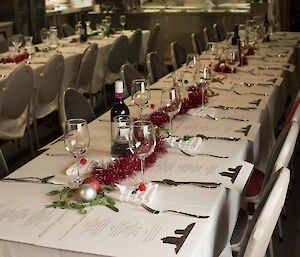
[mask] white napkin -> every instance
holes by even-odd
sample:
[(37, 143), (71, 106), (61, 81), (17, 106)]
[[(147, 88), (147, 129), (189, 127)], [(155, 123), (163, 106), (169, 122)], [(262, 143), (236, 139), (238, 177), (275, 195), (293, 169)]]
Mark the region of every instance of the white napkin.
[(136, 190), (136, 186), (124, 186), (126, 185), (115, 184), (117, 188), (115, 191), (113, 191), (106, 193), (106, 195), (112, 198), (120, 201), (124, 201), (135, 204), (139, 205), (143, 202), (147, 203), (151, 203), (157, 190), (158, 185), (156, 184), (149, 183), (145, 184), (146, 187), (146, 191), (142, 191)]
[[(94, 165), (97, 164), (97, 161), (93, 160), (86, 159), (87, 161), (85, 165), (80, 164), (79, 175), (81, 175), (90, 174), (93, 170)], [(76, 163), (72, 165), (66, 170), (66, 174), (72, 176), (76, 176), (77, 174), (77, 165)]]
[(206, 118), (208, 114), (209, 116), (210, 114), (210, 116), (215, 118), (216, 117), (217, 109), (213, 108), (210, 108), (206, 107), (205, 107), (203, 112), (202, 109), (203, 108), (194, 108), (189, 110), (188, 113), (190, 115), (194, 117), (199, 117)]
[(165, 142), (172, 148), (173, 148), (189, 152), (197, 152), (202, 142), (203, 141), (201, 137), (191, 137), (189, 140), (185, 141), (183, 139), (176, 137), (172, 137), (165, 138)]

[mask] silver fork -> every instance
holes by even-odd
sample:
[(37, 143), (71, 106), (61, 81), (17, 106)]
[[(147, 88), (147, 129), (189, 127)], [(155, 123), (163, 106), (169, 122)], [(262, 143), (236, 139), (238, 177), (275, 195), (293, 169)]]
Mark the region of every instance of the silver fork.
[(158, 214), (166, 212), (170, 212), (179, 214), (192, 217), (205, 219), (211, 217), (209, 216), (205, 216), (192, 214), (188, 213), (175, 210), (168, 209), (166, 210), (156, 210), (148, 206), (143, 203), (141, 203), (141, 206), (146, 210), (151, 213), (156, 214)]
[(226, 159), (230, 157), (226, 156), (222, 156), (210, 154), (204, 153), (198, 153), (194, 155), (188, 153), (182, 150), (180, 150), (181, 152), (188, 156), (193, 157), (198, 155), (199, 156), (207, 156), (217, 158), (222, 158)]

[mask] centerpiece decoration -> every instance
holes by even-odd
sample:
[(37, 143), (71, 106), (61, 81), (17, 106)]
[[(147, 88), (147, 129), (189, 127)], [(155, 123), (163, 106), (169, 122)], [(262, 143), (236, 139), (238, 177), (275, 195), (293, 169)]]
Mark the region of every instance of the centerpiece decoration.
[(29, 54), (26, 52), (23, 53), (18, 55), (13, 58), (9, 57), (4, 57), (0, 59), (0, 63), (4, 63), (2, 64), (9, 63), (18, 63), (23, 61), (24, 60), (29, 58)]
[[(119, 182), (128, 177), (135, 175), (136, 171), (140, 170), (141, 164), (139, 160), (131, 153), (116, 160), (109, 166), (101, 165), (103, 166), (96, 166), (92, 172), (92, 176), (90, 178), (96, 179), (101, 184), (108, 185), (112, 185)], [(182, 105), (178, 115), (186, 114), (189, 109), (195, 108), (201, 105), (202, 98), (202, 94), (200, 89), (196, 85), (189, 88), (189, 94), (187, 98), (182, 99)], [(160, 155), (167, 152), (163, 139), (160, 135), (156, 135), (156, 144), (154, 152), (147, 158), (145, 160), (145, 167), (148, 167), (154, 163)], [(164, 112), (164, 108), (161, 108), (151, 114), (149, 118), (154, 125), (159, 129), (163, 128), (169, 121), (168, 115)], [(204, 98), (205, 104), (207, 101), (207, 95)], [(154, 109), (154, 106), (150, 107)], [(142, 188), (138, 189), (142, 191)]]

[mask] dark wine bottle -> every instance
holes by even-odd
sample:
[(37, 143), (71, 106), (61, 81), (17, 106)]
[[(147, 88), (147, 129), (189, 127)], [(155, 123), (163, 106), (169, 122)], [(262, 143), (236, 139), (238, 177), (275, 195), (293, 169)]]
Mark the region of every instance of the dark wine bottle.
[[(112, 140), (111, 145), (111, 154), (113, 158), (118, 158), (125, 155), (130, 152), (129, 145), (129, 122), (130, 124), (129, 110), (123, 100), (123, 81), (115, 81), (115, 101), (114, 105), (111, 110), (111, 117), (112, 125), (111, 136)], [(129, 115), (127, 116), (118, 116), (121, 115)]]
[(270, 23), (268, 19), (268, 13), (266, 12), (265, 16), (265, 20), (263, 26), (264, 24), (265, 35), (264, 42), (270, 42), (269, 32), (270, 28)]
[(118, 115), (129, 115), (129, 110), (126, 104), (124, 103), (123, 98), (124, 94), (123, 83), (122, 81), (116, 81), (115, 84), (115, 102), (111, 110), (111, 120), (113, 123), (113, 118)]
[(85, 16), (83, 13), (81, 17), (81, 21), (80, 24), (81, 22), (80, 37), (80, 42), (86, 42), (87, 40), (87, 28), (85, 20)]
[(234, 34), (232, 38), (232, 46), (237, 47), (237, 48), (239, 52), (239, 66), (243, 65), (242, 64), (241, 46), (240, 43), (239, 28), (237, 24), (236, 24), (234, 28)]
[(238, 31), (238, 25), (236, 24), (234, 28), (234, 34), (232, 38), (232, 45), (234, 45), (238, 46), (240, 38)]

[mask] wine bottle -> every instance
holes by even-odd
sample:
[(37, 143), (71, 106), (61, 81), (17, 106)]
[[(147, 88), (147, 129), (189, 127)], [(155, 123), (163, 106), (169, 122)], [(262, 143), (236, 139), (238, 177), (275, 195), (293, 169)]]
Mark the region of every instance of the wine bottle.
[(85, 16), (83, 13), (81, 17), (81, 21), (80, 24), (81, 22), (80, 37), (80, 42), (86, 42), (87, 40), (87, 28), (85, 20)]
[[(115, 101), (114, 105), (111, 110), (111, 119), (112, 123), (111, 136), (112, 141), (111, 144), (111, 154), (113, 158), (118, 158), (125, 155), (130, 152), (129, 147), (129, 134), (130, 130), (129, 126), (130, 122), (129, 110), (123, 100), (123, 81), (115, 81)], [(123, 115), (125, 116), (118, 116)]]
[(242, 59), (241, 53), (240, 38), (238, 31), (239, 29), (237, 23), (234, 28), (234, 34), (232, 38), (232, 45), (233, 47), (237, 47), (237, 48), (239, 52), (239, 66), (243, 65), (242, 64), (242, 62), (241, 57)]
[(264, 42), (270, 42), (269, 31), (270, 27), (270, 23), (268, 19), (268, 13), (266, 12), (265, 16), (265, 20), (263, 26), (264, 24), (265, 34)]
[(118, 80), (118, 81), (115, 82), (115, 102), (111, 110), (111, 120), (113, 123), (113, 118), (118, 115), (129, 115), (129, 110), (126, 104), (124, 103), (123, 98), (124, 95), (123, 82)]

